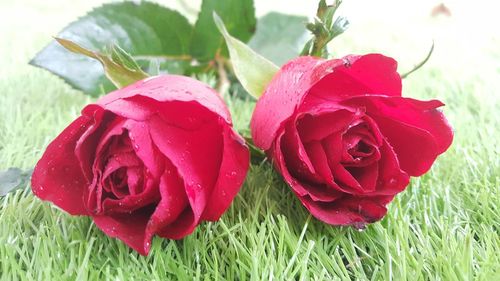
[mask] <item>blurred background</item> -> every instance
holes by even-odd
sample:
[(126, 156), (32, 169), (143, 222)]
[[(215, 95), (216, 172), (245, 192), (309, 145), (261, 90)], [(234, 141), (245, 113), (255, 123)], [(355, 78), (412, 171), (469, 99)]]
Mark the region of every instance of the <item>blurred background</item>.
[[(480, 71), (483, 77), (493, 79), (499, 75), (500, 45), (500, 19), (497, 15), (499, 5), (497, 1), (485, 0), (474, 1), (454, 0), (439, 1), (435, 0), (406, 1), (390, 0), (372, 1), (366, 0), (345, 0), (337, 14), (346, 16), (350, 20), (351, 26), (347, 32), (332, 42), (331, 47), (333, 55), (340, 56), (351, 53), (379, 52), (396, 58), (400, 64), (400, 71), (405, 72), (425, 56), (433, 39), (437, 47), (428, 65), (446, 67), (448, 74), (465, 78)], [(29, 59), (46, 44), (66, 25), (92, 8), (109, 1), (95, 0), (47, 0), (43, 1), (33, 0), (0, 0), (0, 79), (21, 75), (25, 71), (33, 68), (26, 65)], [(290, 0), (255, 0), (257, 16), (273, 11), (300, 15), (313, 16), (315, 12), (317, 1)], [(157, 2), (181, 11), (193, 20), (202, 0), (163, 0)]]

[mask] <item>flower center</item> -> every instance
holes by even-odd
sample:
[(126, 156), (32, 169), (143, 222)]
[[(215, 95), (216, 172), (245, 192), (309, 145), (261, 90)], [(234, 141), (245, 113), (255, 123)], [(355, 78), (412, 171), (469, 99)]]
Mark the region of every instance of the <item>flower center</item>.
[(341, 163), (347, 167), (353, 166), (356, 167), (360, 167), (367, 166), (380, 159), (379, 145), (369, 124), (363, 120), (359, 120), (346, 131), (342, 136), (343, 148)]

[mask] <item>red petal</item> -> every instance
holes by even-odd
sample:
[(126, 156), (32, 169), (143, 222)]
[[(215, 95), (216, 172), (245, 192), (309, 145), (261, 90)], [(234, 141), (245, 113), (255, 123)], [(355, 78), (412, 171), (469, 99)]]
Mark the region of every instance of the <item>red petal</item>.
[(346, 196), (329, 203), (318, 202), (314, 201), (307, 197), (300, 197), (301, 201), (314, 217), (326, 223), (333, 225), (356, 225), (360, 223), (371, 223), (380, 220), (386, 214), (387, 210), (385, 207), (386, 198), (362, 198), (350, 196)]
[(269, 149), (283, 123), (291, 117), (302, 103), (310, 91), (311, 96), (316, 96), (328, 100), (340, 100), (356, 94), (380, 94), (401, 96), (401, 80), (396, 70), (397, 64), (393, 59), (377, 54), (371, 54), (363, 56), (348, 56), (341, 60), (326, 60), (310, 57), (300, 57), (288, 63), (280, 69), (266, 89), (262, 97), (258, 100), (252, 117), (251, 126), (252, 136), (256, 145), (265, 151)]
[(409, 183), (409, 178), (408, 174), (401, 170), (398, 161), (394, 152), (392, 148), (385, 139), (383, 144), (380, 148), (381, 157), (378, 163), (379, 168), (378, 173), (377, 190), (370, 194), (374, 195), (394, 195), (404, 190)]
[(224, 150), (218, 176), (217, 182), (209, 198), (207, 206), (202, 216), (203, 220), (217, 221), (229, 206), (240, 189), (245, 179), (249, 165), (250, 155), (243, 139), (228, 126), (223, 126), (223, 148)]
[(309, 183), (302, 181), (300, 181), (291, 175), (285, 162), (283, 154), (279, 148), (281, 146), (281, 142), (283, 138), (283, 133), (278, 137), (277, 141), (270, 152), (271, 157), (274, 159), (275, 166), (282, 175), (285, 180), (292, 189), (297, 196), (310, 196), (313, 200), (317, 201), (330, 202), (343, 195), (341, 193), (333, 189), (329, 186), (325, 184), (321, 184)]
[(167, 124), (164, 120), (157, 116), (153, 116), (149, 121), (150, 131), (152, 139), (162, 154), (166, 156), (176, 168), (184, 181), (186, 192), (196, 220), (198, 222), (207, 205), (207, 201), (216, 183), (223, 155), (222, 138), (220, 125), (215, 122), (209, 123), (199, 129), (200, 130), (190, 131)]
[(151, 210), (141, 210), (139, 211), (128, 214), (109, 216), (94, 216), (93, 219), (96, 226), (104, 232), (107, 236), (119, 239), (142, 255), (146, 256), (149, 252), (151, 244), (150, 237), (146, 237), (145, 232), (147, 223), (151, 214)]
[(322, 144), (327, 157), (329, 166), (332, 172), (334, 180), (337, 186), (336, 186), (340, 191), (351, 194), (358, 194), (363, 193), (363, 189), (356, 180), (345, 168), (341, 163), (341, 158), (343, 151), (342, 135), (338, 134), (333, 134), (328, 137), (322, 141)]
[(185, 228), (177, 228), (174, 232), (169, 226), (176, 221), (185, 209), (190, 209), (189, 203), (184, 186), (184, 184), (177, 172), (176, 168), (167, 159), (165, 172), (161, 178), (159, 187), (161, 195), (161, 199), (149, 221), (146, 230), (146, 236), (148, 240), (155, 234), (161, 234), (162, 237), (171, 238), (180, 238), (192, 232), (196, 226), (198, 222), (192, 219), (188, 223), (184, 224)]
[(294, 123), (287, 125), (284, 134), (280, 143), (280, 149), (283, 154), (287, 169), (295, 177), (299, 179), (304, 179), (313, 182), (323, 182), (317, 174), (311, 161), (301, 141)]
[(397, 72), (397, 63), (394, 59), (378, 54), (370, 54), (352, 58), (348, 57), (343, 59), (345, 63), (343, 66), (333, 69), (331, 73), (327, 75), (311, 89), (310, 95), (333, 101), (339, 101), (352, 96), (365, 95), (382, 94), (388, 96), (401, 96), (402, 88), (401, 78)]
[(87, 181), (82, 172), (79, 162), (74, 153), (77, 142), (87, 128), (92, 122), (88, 117), (82, 116), (73, 121), (54, 141), (51, 141), (42, 157), (38, 162), (34, 170), (31, 182), (33, 193), (37, 196), (44, 200), (50, 201), (67, 212), (73, 215), (88, 215), (84, 202), (84, 192), (88, 185)]
[[(314, 69), (322, 62), (320, 59), (311, 57), (299, 57), (283, 66), (267, 87), (263, 95), (257, 102), (251, 121), (251, 128), (253, 140), (258, 147), (264, 150), (268, 150), (276, 137), (278, 130), (282, 127), (282, 123), (292, 116), (302, 101), (305, 95), (312, 85), (316, 83), (320, 77), (313, 76)], [(339, 60), (338, 65), (342, 64)]]
[(444, 104), (435, 100), (425, 102), (402, 97), (365, 96), (367, 97), (356, 97), (346, 101), (347, 104), (366, 107), (367, 112), (377, 123), (382, 133), (388, 140), (395, 151), (402, 169), (412, 176), (418, 176), (428, 171), (438, 155), (444, 152), (451, 144), (453, 137), (453, 132), (443, 114), (436, 109)]
[(158, 188), (158, 180), (147, 178), (144, 184), (144, 189), (141, 193), (132, 195), (132, 194), (119, 199), (115, 199), (107, 198), (103, 200), (102, 205), (103, 210), (106, 214), (129, 213), (137, 210), (151, 204), (155, 204), (160, 201), (160, 192)]
[(344, 132), (359, 114), (346, 109), (342, 109), (315, 116), (306, 115), (298, 120), (297, 124), (297, 129), (300, 133), (301, 139), (304, 143), (315, 140), (320, 141), (332, 134), (338, 132)]
[(132, 120), (127, 120), (124, 126), (128, 131), (128, 135), (131, 141), (134, 152), (141, 160), (146, 168), (153, 178), (159, 179), (164, 170), (163, 157), (158, 150), (154, 145), (151, 139), (149, 123), (145, 122), (139, 122)]
[[(173, 75), (162, 75), (145, 79), (137, 82), (122, 89), (120, 89), (100, 98), (96, 103), (115, 113), (120, 112), (126, 114), (134, 114), (134, 110), (138, 110), (135, 104), (134, 109), (122, 107), (128, 104), (120, 100), (140, 96), (146, 97), (161, 102), (170, 102), (174, 101), (181, 102), (197, 102), (224, 119), (229, 125), (231, 122), (230, 114), (220, 96), (211, 88), (207, 85), (195, 79), (183, 76)], [(154, 108), (144, 108), (143, 113), (148, 115)]]
[(76, 158), (79, 160), (81, 168), (88, 182), (91, 182), (93, 177), (92, 168), (96, 152), (97, 145), (100, 140), (102, 133), (106, 130), (109, 125), (107, 124), (112, 117), (107, 115), (104, 121), (105, 125), (103, 125), (104, 112), (101, 107), (92, 104), (87, 106), (82, 110), (82, 114), (90, 119), (95, 120), (82, 135), (76, 143), (75, 152)]
[(316, 171), (326, 183), (333, 184), (333, 178), (332, 173), (328, 164), (328, 160), (324, 150), (320, 142), (318, 141), (312, 141), (305, 144), (305, 148), (310, 159), (314, 166)]
[(379, 167), (378, 162), (376, 162), (364, 167), (349, 167), (348, 170), (353, 177), (355, 178), (362, 188), (363, 193), (368, 193), (375, 190), (376, 188), (379, 171)]

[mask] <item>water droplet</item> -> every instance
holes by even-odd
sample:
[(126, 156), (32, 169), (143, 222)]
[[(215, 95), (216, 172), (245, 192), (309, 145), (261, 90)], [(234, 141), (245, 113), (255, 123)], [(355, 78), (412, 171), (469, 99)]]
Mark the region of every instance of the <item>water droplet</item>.
[(361, 232), (365, 230), (366, 228), (366, 223), (362, 222), (355, 222), (351, 225), (358, 231)]
[(221, 193), (223, 197), (226, 197), (227, 195), (225, 191), (223, 189)]
[(139, 148), (140, 148), (138, 144), (135, 144), (134, 146), (135, 150), (139, 150)]

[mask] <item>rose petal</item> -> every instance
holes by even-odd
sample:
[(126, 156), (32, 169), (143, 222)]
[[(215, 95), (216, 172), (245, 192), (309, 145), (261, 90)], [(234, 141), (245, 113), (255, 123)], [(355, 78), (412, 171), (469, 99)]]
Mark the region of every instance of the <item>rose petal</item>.
[(33, 193), (41, 199), (52, 202), (59, 207), (73, 215), (87, 215), (88, 213), (84, 203), (84, 191), (88, 184), (86, 179), (80, 167), (79, 162), (74, 153), (75, 148), (78, 140), (86, 130), (87, 126), (93, 124), (93, 120), (85, 116), (81, 116), (74, 121), (53, 141), (48, 146), (42, 157), (38, 162), (34, 170), (31, 181)]
[(435, 108), (444, 105), (440, 102), (435, 100), (425, 102), (406, 98), (394, 97), (371, 96), (369, 97), (356, 97), (343, 102), (352, 106), (362, 106), (366, 107), (367, 112), (375, 121), (378, 125), (382, 133), (388, 140), (395, 151), (402, 169), (412, 176), (418, 176), (428, 171), (438, 155), (444, 152), (451, 144), (453, 137), (453, 133), (451, 128), (442, 113)]
[(132, 120), (127, 120), (124, 126), (128, 131), (128, 135), (131, 141), (134, 152), (141, 160), (150, 175), (155, 179), (159, 179), (164, 170), (163, 156), (154, 145), (151, 139), (149, 123), (145, 122), (139, 122)]
[(380, 220), (386, 214), (387, 210), (384, 205), (378, 202), (384, 201), (388, 201), (377, 198), (364, 198), (349, 196), (345, 196), (331, 203), (317, 202), (312, 200), (308, 196), (304, 197), (300, 197), (300, 200), (313, 216), (326, 223), (333, 225), (357, 225), (361, 223), (371, 223)]
[(282, 175), (285, 180), (292, 189), (297, 196), (310, 196), (313, 200), (317, 201), (330, 202), (343, 195), (341, 193), (333, 189), (325, 184), (316, 184), (312, 183), (310, 184), (303, 181), (299, 181), (294, 177), (290, 173), (286, 165), (283, 154), (279, 148), (281, 146), (281, 142), (283, 138), (283, 133), (281, 133), (273, 147), (270, 152), (271, 157), (274, 159), (274, 163), (277, 169)]
[(256, 145), (264, 150), (268, 150), (284, 122), (294, 114), (303, 102), (308, 103), (306, 96), (317, 97), (328, 100), (341, 100), (352, 95), (363, 94), (379, 94), (401, 96), (401, 79), (396, 71), (397, 65), (396, 61), (392, 59), (379, 54), (371, 54), (363, 56), (349, 56), (339, 60), (326, 60), (310, 57), (300, 57), (284, 65), (271, 81), (262, 97), (258, 100), (252, 117), (251, 126), (252, 136)]
[(364, 167), (352, 167), (346, 168), (349, 172), (356, 180), (359, 184), (363, 190), (363, 193), (368, 193), (375, 190), (377, 182), (379, 171), (378, 163), (376, 162)]
[(222, 162), (219, 169), (219, 175), (214, 188), (208, 200), (209, 204), (208, 203), (202, 216), (202, 220), (217, 221), (229, 206), (238, 192), (245, 179), (249, 165), (250, 155), (248, 149), (245, 144), (245, 141), (228, 126), (223, 126), (223, 151)]
[(352, 58), (348, 57), (344, 58), (344, 65), (333, 69), (331, 73), (322, 78), (318, 83), (311, 88), (310, 95), (326, 99), (327, 100), (339, 101), (352, 96), (378, 94), (382, 94), (388, 96), (401, 96), (402, 88), (401, 78), (397, 72), (397, 63), (394, 59), (378, 54), (369, 54), (367, 55)]
[(144, 187), (141, 180), (143, 176), (142, 177), (143, 173), (142, 169), (138, 168), (128, 168), (127, 171), (127, 184), (129, 189), (129, 193), (132, 195), (136, 195), (141, 193), (143, 191)]
[[(133, 97), (143, 96), (161, 102), (196, 102), (224, 119), (226, 123), (231, 124), (231, 118), (228, 110), (220, 96), (211, 88), (207, 85), (199, 81), (189, 77), (176, 75), (161, 75), (142, 80), (137, 82), (124, 88), (120, 89), (100, 98), (96, 103), (117, 114), (132, 114), (136, 108), (125, 108), (127, 103), (121, 100)], [(146, 107), (142, 112), (147, 115), (155, 108)]]
[(187, 195), (192, 209), (194, 213), (194, 219), (198, 221), (207, 205), (207, 201), (216, 183), (222, 158), (223, 151), (221, 130), (220, 125), (216, 122), (212, 122), (195, 131), (190, 131), (167, 124), (159, 116), (153, 116), (148, 122), (151, 129), (150, 133), (153, 141), (158, 148), (173, 164), (177, 169), (184, 181)]
[(251, 127), (252, 137), (256, 146), (264, 150), (268, 150), (274, 140), (277, 136), (278, 131), (286, 120), (291, 117), (302, 102), (304, 97), (312, 85), (321, 79), (321, 75), (313, 75), (315, 68), (319, 66), (324, 62), (333, 67), (342, 65), (342, 60), (330, 61), (324, 61), (317, 58), (309, 57), (299, 57), (284, 65), (276, 75), (267, 87), (263, 95), (257, 102), (251, 121)]
[(151, 211), (149, 208), (145, 208), (130, 214), (125, 214), (109, 216), (110, 215), (102, 216), (94, 216), (93, 219), (96, 226), (104, 232), (107, 236), (119, 239), (145, 257), (150, 251), (151, 241), (146, 239), (145, 231), (148, 220), (151, 215)]
[(320, 141), (325, 138), (334, 133), (340, 132), (344, 132), (355, 119), (360, 116), (361, 113), (357, 113), (346, 109), (341, 109), (335, 111), (315, 116), (306, 115), (299, 119), (297, 123), (297, 129), (303, 142), (306, 143), (312, 141)]
[(286, 165), (288, 171), (297, 178), (307, 180), (313, 182), (321, 183), (322, 181), (320, 177), (316, 172), (312, 163), (306, 151), (300, 138), (294, 123), (292, 123), (287, 125), (283, 136), (281, 142), (280, 140), (281, 145), (280, 150), (282, 151)]
[(82, 111), (82, 114), (95, 121), (89, 125), (87, 129), (77, 141), (75, 149), (75, 154), (80, 163), (80, 166), (88, 182), (91, 182), (93, 177), (92, 167), (96, 153), (96, 148), (101, 136), (108, 127), (102, 125), (103, 121), (103, 117), (106, 124), (112, 120), (112, 116), (108, 115), (104, 119), (105, 115), (104, 110), (100, 107), (92, 104), (85, 107)]
[(146, 230), (146, 241), (149, 241), (154, 234), (161, 234), (160, 236), (168, 238), (180, 238), (192, 232), (199, 221), (192, 219), (188, 221), (188, 223), (183, 224), (184, 228), (178, 227), (174, 233), (172, 233), (172, 227), (168, 227), (175, 222), (186, 208), (191, 210), (184, 186), (184, 183), (178, 174), (176, 169), (170, 161), (166, 160), (166, 167), (163, 175), (162, 175), (159, 187), (161, 195), (161, 200), (157, 206), (148, 223)]
[(399, 165), (398, 160), (392, 148), (385, 139), (383, 145), (379, 148), (380, 150), (381, 157), (378, 163), (379, 168), (378, 173), (378, 178), (376, 191), (370, 194), (372, 195), (394, 195), (404, 190), (409, 183), (409, 178), (408, 174), (401, 170)]
[(185, 208), (184, 210), (174, 222), (166, 226), (157, 233), (161, 237), (172, 239), (180, 239), (192, 233), (196, 226), (199, 221), (196, 217), (197, 217), (192, 208)]
[(333, 178), (332, 173), (328, 164), (328, 160), (325, 153), (324, 149), (319, 141), (312, 141), (305, 144), (305, 149), (309, 157), (315, 168), (315, 170), (321, 177), (325, 183), (333, 184)]
[(363, 190), (359, 183), (356, 180), (345, 168), (341, 163), (341, 159), (343, 151), (342, 135), (338, 134), (333, 134), (328, 137), (322, 141), (323, 148), (327, 157), (329, 166), (336, 184), (336, 188), (343, 192), (351, 194), (362, 194)]

